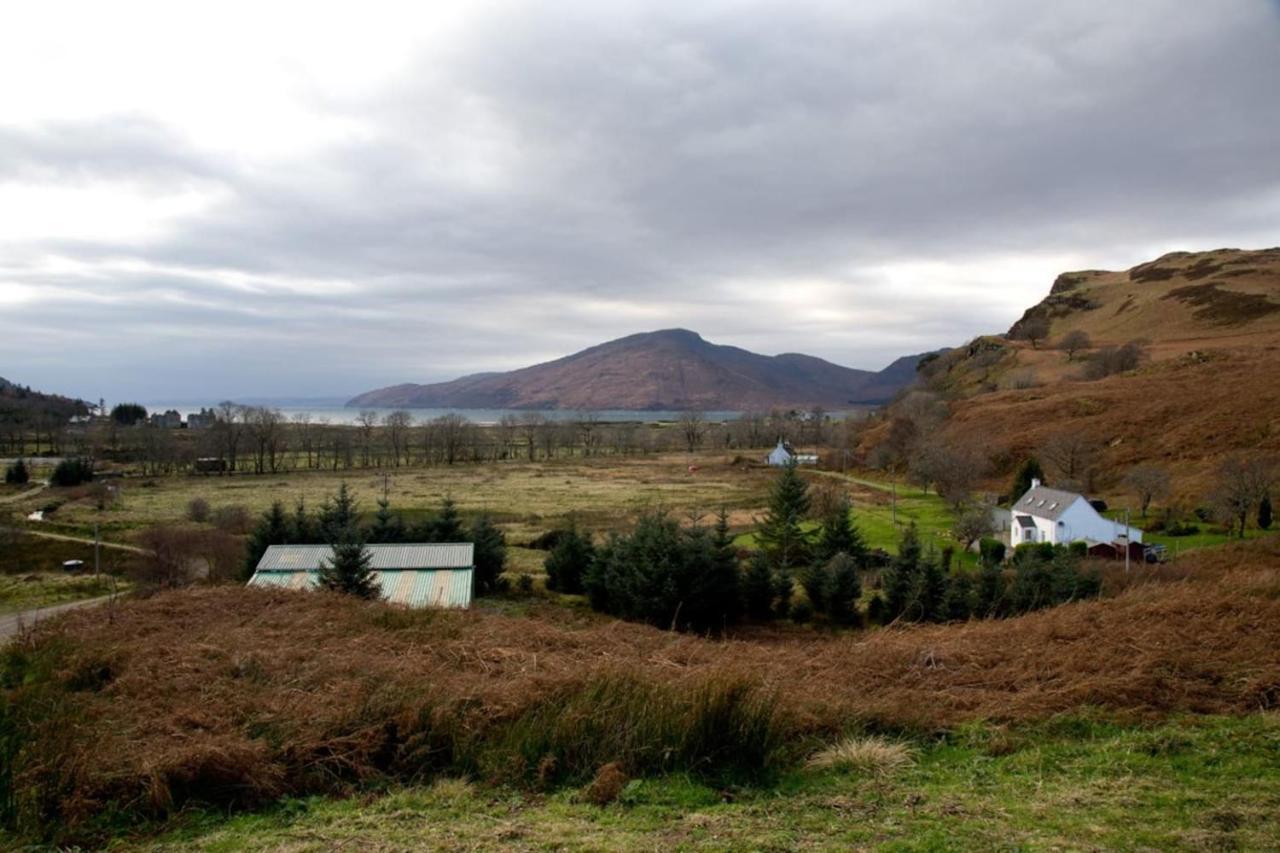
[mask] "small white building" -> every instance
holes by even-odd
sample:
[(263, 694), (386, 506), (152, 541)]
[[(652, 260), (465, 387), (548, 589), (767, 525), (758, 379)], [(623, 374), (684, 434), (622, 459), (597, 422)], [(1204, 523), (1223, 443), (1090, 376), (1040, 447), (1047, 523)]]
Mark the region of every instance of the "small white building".
[(768, 465), (782, 467), (792, 463), (795, 459), (795, 454), (785, 441), (780, 438), (775, 448), (767, 455), (766, 460)]
[(1143, 531), (1102, 517), (1083, 495), (1049, 488), (1033, 479), (1031, 488), (1015, 502), (1010, 512), (1009, 543), (1012, 547), (1032, 543), (1068, 544), (1079, 541), (1110, 544), (1141, 543)]
[(799, 453), (783, 440), (779, 439), (777, 446), (768, 454), (765, 461), (769, 466), (782, 467), (790, 464), (805, 465), (815, 465), (819, 462), (817, 454)]

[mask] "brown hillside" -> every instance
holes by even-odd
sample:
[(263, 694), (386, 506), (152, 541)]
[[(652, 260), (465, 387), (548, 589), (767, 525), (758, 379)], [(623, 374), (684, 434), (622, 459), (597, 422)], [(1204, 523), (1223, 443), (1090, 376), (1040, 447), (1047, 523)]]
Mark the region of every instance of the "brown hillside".
[(1073, 330), (1085, 331), (1099, 344), (1118, 343), (1142, 338), (1160, 346), (1161, 351), (1195, 349), (1206, 339), (1246, 346), (1280, 337), (1280, 248), (1252, 251), (1225, 249), (1202, 252), (1175, 252), (1121, 272), (1086, 271), (1060, 274), (1046, 299), (1029, 309), (1009, 331), (1012, 338), (1031, 317), (1050, 320), (1053, 340)]
[(344, 790), (357, 781), (469, 772), (484, 778), (590, 772), (610, 760), (629, 770), (654, 766), (667, 738), (687, 745), (688, 729), (646, 729), (657, 710), (717, 722), (705, 735), (759, 722), (792, 746), (812, 734), (829, 735), (855, 724), (933, 728), (975, 719), (1026, 720), (1089, 706), (1144, 715), (1180, 712), (1243, 712), (1280, 705), (1280, 539), (1273, 538), (1183, 559), (1181, 579), (1135, 586), (1111, 599), (1082, 602), (1010, 620), (867, 631), (835, 636), (792, 632), (720, 642), (628, 624), (566, 620), (558, 607), (550, 618), (517, 618), (489, 613), (407, 612), (327, 594), (219, 588), (166, 594), (127, 604), (119, 612), (79, 611), (30, 635), (13, 653), (8, 690), (15, 721), (40, 707), (33, 738), (15, 761), (14, 782), (33, 825), (70, 834), (113, 801), (145, 814), (164, 815), (190, 799), (242, 807), (291, 793)]
[[(1280, 248), (1255, 251), (1227, 250), (1171, 254), (1122, 272), (1086, 271), (1059, 275), (1046, 299), (1030, 309), (1009, 332), (1016, 339), (1032, 319), (1048, 320), (1051, 334), (1037, 343), (992, 335), (945, 353), (923, 368), (926, 386), (949, 401), (951, 416), (940, 428), (943, 439), (984, 447), (999, 463), (990, 487), (999, 488), (1012, 466), (1056, 435), (1075, 434), (1102, 448), (1096, 490), (1111, 496), (1123, 495), (1120, 478), (1132, 464), (1150, 462), (1165, 466), (1173, 478), (1176, 499), (1197, 503), (1205, 496), (1213, 470), (1224, 457), (1238, 451), (1280, 452)], [(1090, 378), (1089, 363), (1104, 349), (1137, 340), (1143, 353), (1138, 366), (1104, 378)], [(1086, 332), (1093, 344), (1072, 357), (1057, 346), (1072, 331)], [(885, 426), (867, 434), (864, 450), (883, 438)]]

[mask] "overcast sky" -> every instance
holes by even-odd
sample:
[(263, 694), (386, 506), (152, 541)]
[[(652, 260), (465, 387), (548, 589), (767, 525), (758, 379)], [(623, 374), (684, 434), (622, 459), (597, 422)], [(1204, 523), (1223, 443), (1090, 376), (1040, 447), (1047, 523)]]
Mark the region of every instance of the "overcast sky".
[(523, 366), (628, 333), (678, 326), (763, 353), (798, 351), (865, 368), (1006, 327), (1067, 268), (1122, 268), (1170, 250), (1280, 245), (1280, 4), (1264, 0), (1077, 2), (746, 2), (344, 3), (40, 2), (12, 4), (0, 37), (0, 376), (46, 389), (108, 400), (344, 395), (383, 385)]

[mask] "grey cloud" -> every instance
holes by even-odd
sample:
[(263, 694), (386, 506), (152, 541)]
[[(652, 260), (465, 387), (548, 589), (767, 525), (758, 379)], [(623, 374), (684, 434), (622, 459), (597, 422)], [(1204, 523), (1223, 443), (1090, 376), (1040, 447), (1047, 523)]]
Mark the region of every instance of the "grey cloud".
[[(325, 393), (339, 380), (349, 389), (523, 363), (643, 328), (687, 324), (718, 340), (774, 351), (806, 351), (865, 367), (1007, 325), (1020, 306), (1011, 293), (998, 316), (958, 284), (953, 300), (927, 300), (878, 285), (875, 267), (914, 261), (972, 264), (993, 255), (1082, 257), (1092, 266), (1132, 260), (1146, 246), (1220, 239), (1273, 242), (1280, 181), (1280, 103), (1270, 91), (1280, 74), (1276, 4), (1241, 0), (1206, 6), (1145, 0), (1129, 3), (894, 4), (878, 10), (848, 3), (583, 4), (516, 8), (471, 24), (462, 40), (413, 62), (405, 76), (367, 99), (318, 99), (321, 109), (371, 128), (368, 138), (265, 171), (239, 168), (171, 132), (159, 116), (63, 125), (23, 134), (0, 126), (0, 177), (134, 176), (156, 183), (203, 180), (226, 189), (227, 199), (141, 249), (71, 240), (0, 249), (0, 261), (52, 252), (99, 264), (122, 254), (196, 272), (179, 280), (148, 272), (84, 284), (121, 294), (166, 288), (172, 300), (22, 307), (0, 329), (19, 342), (38, 311), (47, 329), (85, 315), (131, 329), (137, 341), (119, 346), (117, 375), (93, 377), (138, 393), (158, 383), (176, 387), (202, 372), (227, 393)], [(832, 281), (850, 324), (775, 316), (772, 306), (733, 299), (734, 282)], [(249, 295), (218, 278), (224, 268), (252, 274), (347, 280), (356, 293), (306, 296), (271, 288)], [(147, 349), (173, 328), (206, 330), (199, 360), (167, 374)], [(285, 350), (302, 362), (238, 377), (245, 336)], [(896, 323), (859, 328), (859, 304), (894, 312)], [(83, 368), (68, 363), (52, 377), (62, 382)], [(23, 347), (0, 345), (12, 364)], [(18, 281), (43, 281), (34, 268)]]

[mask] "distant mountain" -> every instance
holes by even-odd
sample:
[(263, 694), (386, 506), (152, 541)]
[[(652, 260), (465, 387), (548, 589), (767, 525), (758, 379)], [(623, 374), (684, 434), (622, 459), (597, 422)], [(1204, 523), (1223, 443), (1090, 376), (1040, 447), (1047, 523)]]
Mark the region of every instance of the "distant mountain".
[(919, 356), (902, 357), (881, 372), (849, 369), (812, 356), (791, 353), (774, 356), (760, 355), (735, 347), (712, 344), (691, 330), (671, 329), (632, 335), (602, 344), (563, 358), (506, 373), (481, 373), (434, 385), (403, 384), (363, 393), (346, 404), (350, 407), (573, 409), (674, 410), (750, 410), (776, 406), (840, 408), (851, 405), (884, 403), (913, 381)]

